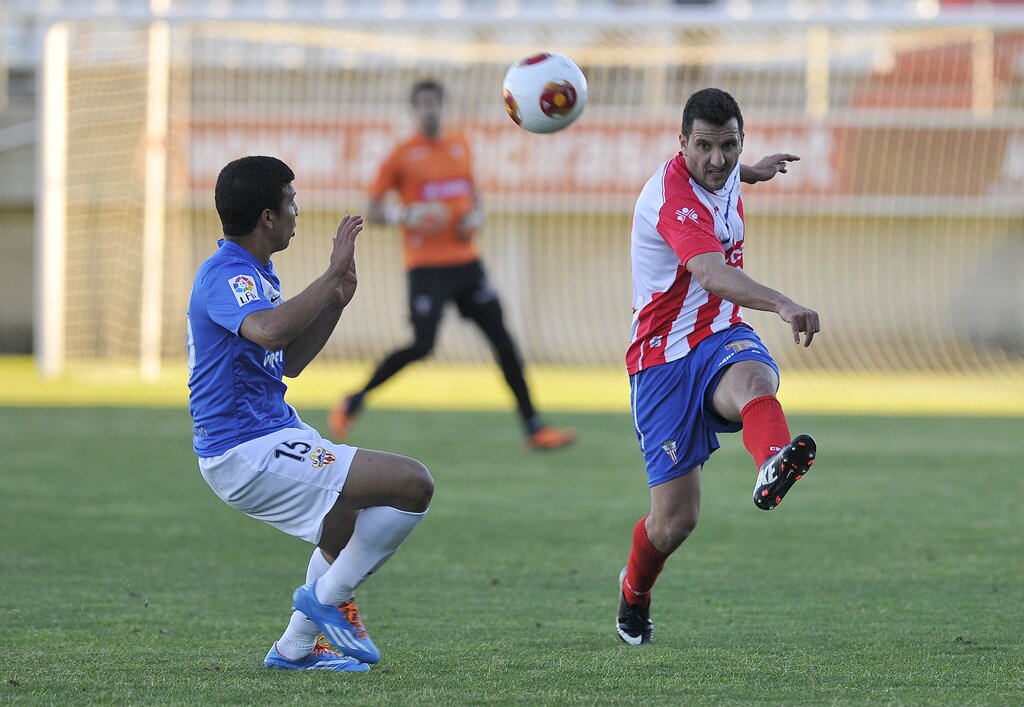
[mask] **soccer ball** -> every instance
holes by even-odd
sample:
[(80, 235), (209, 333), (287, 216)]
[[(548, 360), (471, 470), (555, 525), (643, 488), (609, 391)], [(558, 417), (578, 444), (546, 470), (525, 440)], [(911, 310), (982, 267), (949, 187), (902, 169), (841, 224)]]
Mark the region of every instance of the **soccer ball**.
[(506, 73), (503, 84), (505, 107), (512, 120), (525, 130), (536, 133), (552, 133), (569, 125), (581, 114), (587, 99), (587, 82), (583, 73), (573, 61), (564, 55), (550, 52), (544, 52), (526, 58), (510, 66)]

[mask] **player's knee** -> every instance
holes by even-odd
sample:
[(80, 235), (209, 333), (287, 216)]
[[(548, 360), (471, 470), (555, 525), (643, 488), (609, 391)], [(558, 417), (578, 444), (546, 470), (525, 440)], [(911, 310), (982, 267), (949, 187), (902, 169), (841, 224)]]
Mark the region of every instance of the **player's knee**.
[(403, 485), (405, 510), (412, 512), (424, 512), (428, 508), (434, 492), (434, 481), (426, 466), (415, 460), (410, 459), (405, 481)]
[(777, 382), (769, 376), (764, 376), (753, 380), (746, 394), (752, 399), (759, 397), (769, 396), (773, 396), (777, 393), (778, 387)]
[(755, 397), (759, 397), (769, 395), (775, 395), (779, 386), (779, 380), (775, 371), (767, 365), (760, 362), (750, 362), (751, 365), (746, 368), (747, 374), (745, 380), (747, 394)]
[(692, 533), (696, 527), (698, 518), (696, 514), (679, 514), (661, 520), (652, 528), (648, 528), (649, 540), (662, 552), (670, 553), (680, 546)]
[(679, 520), (675, 528), (675, 533), (681, 542), (686, 539), (692, 534), (696, 527), (698, 522), (698, 519), (696, 515), (687, 516)]

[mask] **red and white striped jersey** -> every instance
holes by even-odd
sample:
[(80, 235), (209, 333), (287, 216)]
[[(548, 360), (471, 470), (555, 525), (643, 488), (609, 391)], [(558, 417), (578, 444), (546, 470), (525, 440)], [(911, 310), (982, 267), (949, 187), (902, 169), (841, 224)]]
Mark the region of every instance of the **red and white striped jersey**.
[(639, 195), (633, 217), (631, 245), (633, 296), (633, 314), (630, 343), (626, 355), (627, 371), (632, 375), (644, 369), (684, 357), (702, 340), (711, 334), (742, 323), (740, 307), (704, 290), (684, 264), (693, 256), (710, 252), (722, 252), (730, 266), (741, 269), (744, 237), (743, 208), (740, 192), (740, 168), (739, 163), (722, 189), (716, 192), (707, 191), (691, 178), (681, 153), (664, 164), (648, 181)]

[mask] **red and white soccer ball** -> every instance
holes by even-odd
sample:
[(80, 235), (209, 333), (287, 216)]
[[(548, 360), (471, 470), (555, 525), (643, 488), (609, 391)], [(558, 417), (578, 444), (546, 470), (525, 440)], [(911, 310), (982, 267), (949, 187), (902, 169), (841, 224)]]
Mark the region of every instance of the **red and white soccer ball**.
[(536, 133), (551, 133), (565, 128), (579, 117), (587, 101), (587, 81), (582, 71), (572, 60), (562, 54), (543, 52), (524, 59), (510, 66), (505, 76), (503, 85), (506, 110), (513, 121), (525, 130)]

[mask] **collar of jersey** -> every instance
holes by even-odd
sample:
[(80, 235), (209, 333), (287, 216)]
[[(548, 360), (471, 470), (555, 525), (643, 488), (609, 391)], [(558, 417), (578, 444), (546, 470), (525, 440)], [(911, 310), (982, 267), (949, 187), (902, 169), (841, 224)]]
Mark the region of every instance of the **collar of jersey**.
[(269, 264), (266, 266), (259, 261), (248, 251), (241, 246), (235, 243), (222, 238), (218, 240), (218, 247), (224, 252), (229, 252), (234, 255), (238, 256), (262, 270), (270, 270)]

